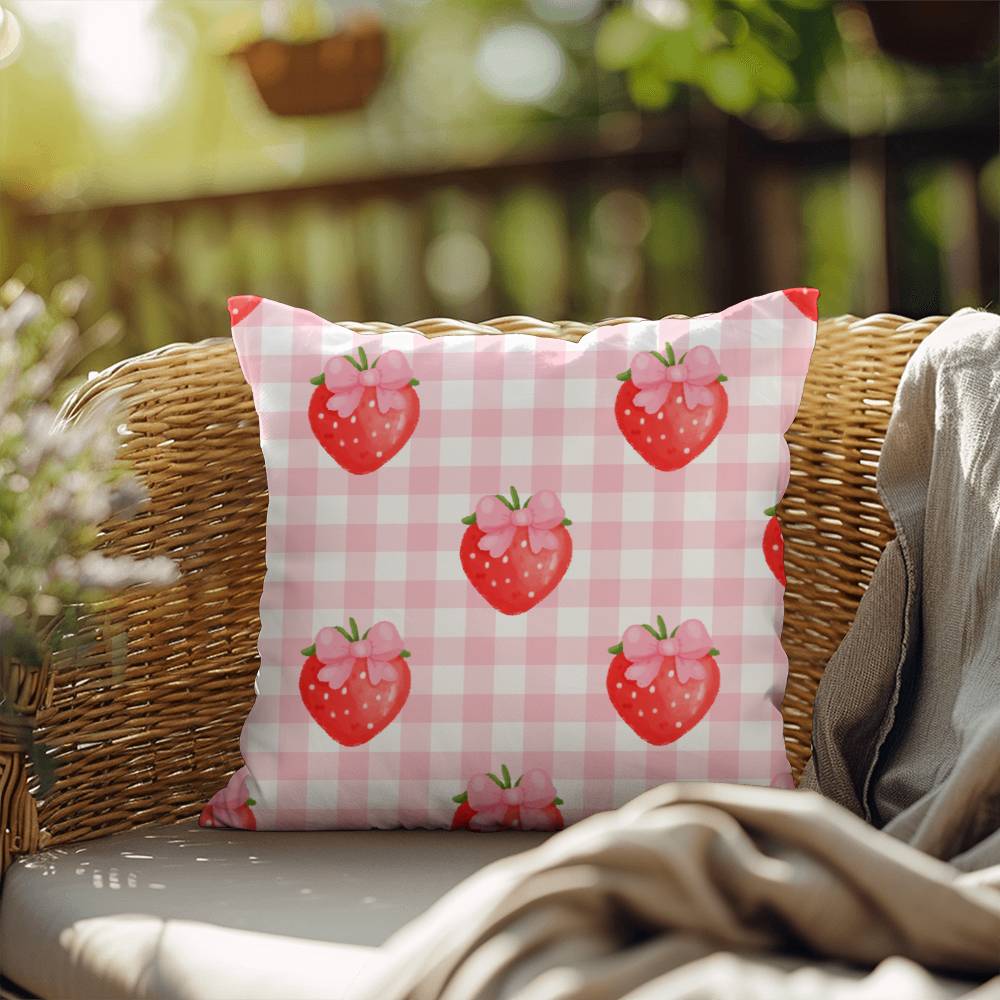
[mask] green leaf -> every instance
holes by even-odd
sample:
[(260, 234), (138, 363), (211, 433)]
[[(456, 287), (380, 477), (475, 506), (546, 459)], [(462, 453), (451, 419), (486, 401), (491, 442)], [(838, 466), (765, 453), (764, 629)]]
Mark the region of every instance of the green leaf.
[(658, 360), (666, 367), (672, 366), (673, 362), (668, 360), (664, 355), (657, 351), (653, 350), (653, 351), (648, 352)]
[(504, 779), (505, 785), (507, 788), (511, 787), (511, 774), (507, 765), (502, 763), (501, 769), (501, 773)]
[(650, 625), (644, 624), (642, 627), (646, 630), (655, 638), (659, 640), (663, 637)]
[(325, 374), (320, 374), (310, 379), (310, 383), (317, 386), (325, 384)]
[(713, 647), (709, 650), (708, 655), (714, 657), (720, 655), (719, 649)]
[(363, 370), (361, 366), (355, 358), (349, 354), (342, 356), (354, 367), (359, 371)]
[(670, 365), (672, 366), (676, 364), (676, 357), (671, 343), (667, 342), (663, 347)]
[(359, 631), (358, 626), (356, 621), (353, 617), (349, 617), (349, 622), (354, 642), (359, 639)]
[(557, 797), (553, 800), (552, 804), (556, 806), (560, 806), (564, 804), (564, 800), (558, 797)]
[(670, 634), (670, 638), (671, 638), (675, 637), (677, 632), (679, 628), (679, 625), (672, 630)]
[(358, 354), (360, 358), (362, 365), (362, 370), (368, 370), (369, 365), (366, 353), (363, 347), (359, 345), (358, 350)]
[(487, 775), (489, 778), (501, 788), (505, 788), (506, 787), (498, 776), (492, 772), (488, 772)]
[(725, 375), (721, 374), (717, 377), (717, 382), (722, 383), (726, 382), (730, 379)]
[(617, 655), (623, 652), (623, 643), (619, 643), (608, 648), (608, 652), (613, 655)]
[(685, 351), (678, 360), (678, 364), (683, 364), (686, 358), (688, 352), (686, 351)]
[(769, 517), (773, 517), (777, 516), (776, 506), (770, 506), (763, 511), (764, 515)]
[(508, 509), (515, 510), (510, 500), (506, 497), (499, 494), (495, 494), (496, 498), (500, 500)]
[(461, 519), (461, 523), (468, 525), (476, 524), (476, 517), (475, 512), (466, 516)]
[(630, 369), (616, 375), (616, 379), (620, 381), (627, 381), (631, 380), (631, 373)]
[(316, 651), (315, 643), (301, 650), (301, 655), (308, 657), (314, 656)]
[(420, 381), (416, 378), (412, 378), (409, 383), (410, 387), (415, 387), (420, 385)]
[(404, 658), (408, 658), (412, 655), (410, 651), (406, 649), (401, 650), (399, 655)]
[(257, 801), (252, 798), (248, 798), (245, 804), (249, 807), (257, 806)]
[(561, 523), (563, 527), (567, 527), (572, 525), (572, 520), (568, 518), (564, 518)]
[(334, 626), (335, 630), (337, 631), (349, 642), (353, 641), (352, 635), (344, 628), (341, 626)]
[(660, 634), (660, 638), (666, 638), (667, 634), (666, 626), (662, 615), (657, 615), (657, 623), (659, 628)]
[(368, 635), (371, 630), (371, 627), (367, 628), (362, 635), (361, 639), (366, 639)]
[(468, 800), (468, 796), (467, 792), (463, 792), (458, 795), (452, 797), (452, 801), (457, 804), (465, 804)]
[(514, 505), (514, 509), (520, 509), (521, 506), (519, 496), (516, 488), (512, 485), (510, 489), (513, 502)]

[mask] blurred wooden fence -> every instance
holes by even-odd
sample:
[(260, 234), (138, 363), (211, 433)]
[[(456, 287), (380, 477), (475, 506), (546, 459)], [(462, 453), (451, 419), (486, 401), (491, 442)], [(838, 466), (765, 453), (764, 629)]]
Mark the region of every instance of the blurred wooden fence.
[(998, 221), (986, 211), (978, 182), (981, 169), (998, 150), (997, 122), (930, 133), (916, 132), (859, 140), (829, 136), (779, 143), (721, 116), (698, 128), (665, 129), (634, 150), (613, 154), (588, 148), (468, 169), (341, 182), (315, 187), (53, 212), (7, 202), (0, 214), (0, 263), (5, 273), (19, 267), (41, 289), (78, 272), (92, 282), (91, 315), (114, 309), (125, 317), (127, 338), (101, 361), (176, 340), (227, 334), (226, 295), (249, 292), (301, 304), (328, 318), (404, 321), (438, 313), (478, 319), (511, 312), (592, 319), (608, 315), (706, 311), (771, 288), (813, 283), (822, 290), (822, 313), (891, 311), (920, 315), (998, 301)]

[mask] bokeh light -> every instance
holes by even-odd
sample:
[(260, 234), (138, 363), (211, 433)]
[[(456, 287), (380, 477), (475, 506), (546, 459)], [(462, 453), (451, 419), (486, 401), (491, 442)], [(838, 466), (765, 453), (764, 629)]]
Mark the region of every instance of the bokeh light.
[(496, 28), (486, 34), (481, 43), (476, 58), (476, 71), (480, 80), (489, 92), (503, 101), (520, 104), (539, 103), (554, 95), (563, 79), (565, 69), (563, 51), (551, 34), (541, 27), (525, 23), (515, 23)]
[(431, 242), (426, 251), (425, 270), (428, 283), (439, 297), (450, 304), (458, 306), (472, 301), (487, 288), (490, 280), (491, 264), (489, 252), (481, 240), (471, 232), (455, 230), (440, 234)]

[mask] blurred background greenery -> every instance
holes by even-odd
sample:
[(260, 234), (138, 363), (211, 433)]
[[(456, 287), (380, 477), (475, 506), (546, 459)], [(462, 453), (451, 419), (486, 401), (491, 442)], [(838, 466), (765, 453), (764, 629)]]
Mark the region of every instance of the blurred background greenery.
[(827, 0), (436, 0), (0, 0), (0, 274), (15, 274), (43, 294), (74, 274), (92, 285), (85, 311), (120, 313), (126, 335), (99, 358), (102, 363), (172, 341), (228, 334), (227, 295), (248, 292), (294, 302), (329, 318), (405, 321), (441, 313), (477, 320), (512, 312), (578, 319), (706, 311), (772, 288), (813, 283), (822, 290), (821, 314), (890, 310), (915, 316), (997, 303), (999, 201), (997, 3), (965, 0), (838, 2)]

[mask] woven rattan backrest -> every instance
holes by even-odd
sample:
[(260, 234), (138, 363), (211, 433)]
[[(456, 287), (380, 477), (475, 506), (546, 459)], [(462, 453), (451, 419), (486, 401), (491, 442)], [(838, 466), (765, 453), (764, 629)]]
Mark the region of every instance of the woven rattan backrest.
[[(69, 407), (77, 414), (108, 392), (121, 394), (127, 428), (124, 455), (149, 488), (150, 503), (134, 520), (107, 528), (106, 546), (115, 553), (171, 555), (180, 565), (180, 581), (163, 592), (132, 590), (85, 619), (98, 633), (91, 646), (58, 656), (48, 674), (23, 673), (23, 707), (37, 709), (37, 739), (57, 751), (58, 779), (37, 809), (27, 792), (22, 758), (8, 742), (0, 742), (0, 806), (6, 862), (11, 853), (102, 835), (146, 823), (165, 823), (194, 815), (239, 763), (238, 734), (253, 697), (264, 552), (266, 485), (253, 402), (229, 339), (167, 347), (114, 366), (86, 384)], [(783, 711), (789, 755), (797, 775), (808, 758), (812, 701), (824, 664), (844, 634), (891, 527), (874, 491), (874, 469), (900, 372), (912, 349), (940, 320), (913, 322), (891, 315), (862, 320), (824, 320), (798, 417), (788, 436), (792, 459), (792, 479), (780, 512), (785, 534), (788, 583), (783, 639), (792, 664)], [(526, 317), (509, 317), (478, 326), (437, 319), (412, 325), (429, 336), (474, 332), (488, 335), (517, 332), (576, 340), (590, 327), (580, 323), (547, 324)], [(346, 324), (359, 332), (379, 333), (387, 326)]]

